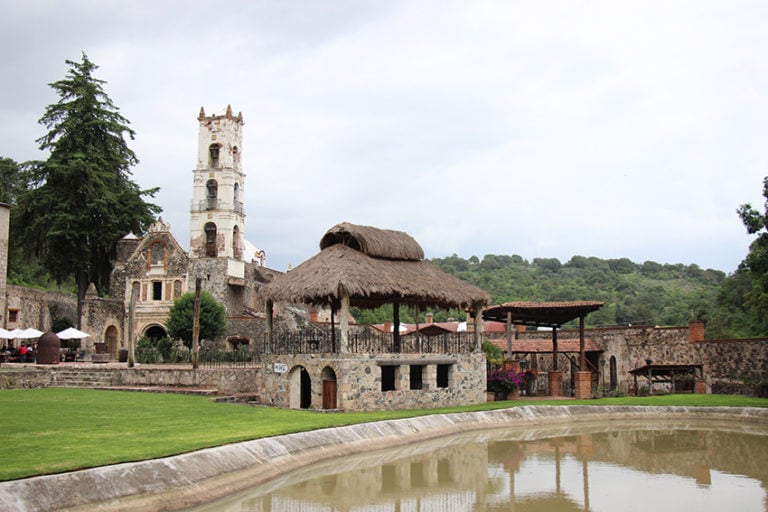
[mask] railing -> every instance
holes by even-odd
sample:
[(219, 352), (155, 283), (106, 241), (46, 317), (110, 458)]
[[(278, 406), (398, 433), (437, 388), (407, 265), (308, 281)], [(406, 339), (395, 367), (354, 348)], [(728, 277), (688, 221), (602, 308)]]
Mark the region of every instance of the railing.
[[(349, 353), (468, 353), (473, 351), (475, 344), (473, 333), (462, 332), (458, 333), (448, 333), (434, 336), (416, 335), (401, 336), (399, 347), (395, 346), (395, 342), (392, 335), (367, 331), (349, 333), (348, 348)], [(334, 336), (329, 329), (322, 329), (315, 328), (304, 331), (282, 331), (273, 333), (272, 343), (267, 346), (266, 341), (264, 348), (267, 353), (282, 354), (339, 353), (341, 344), (341, 334), (337, 328)]]

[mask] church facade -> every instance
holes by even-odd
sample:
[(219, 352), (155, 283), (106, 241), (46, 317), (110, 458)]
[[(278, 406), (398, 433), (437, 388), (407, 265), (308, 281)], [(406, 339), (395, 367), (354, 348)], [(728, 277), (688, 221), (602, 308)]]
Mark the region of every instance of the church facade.
[[(201, 278), (201, 287), (225, 307), (227, 314), (227, 335), (219, 341), (231, 348), (238, 344), (248, 343), (263, 330), (263, 303), (257, 299), (257, 288), (278, 272), (265, 267), (265, 253), (244, 239), (246, 217), (244, 203), (245, 174), (241, 165), (243, 116), (228, 107), (223, 115), (209, 115), (201, 108), (197, 119), (199, 124), (196, 166), (192, 172), (191, 189), (189, 251), (185, 250), (171, 231), (171, 226), (159, 218), (142, 237), (129, 233), (118, 242), (108, 297), (99, 297), (91, 286), (84, 299), (80, 328), (92, 336), (81, 341), (86, 352), (94, 352), (98, 344), (105, 347), (111, 358), (117, 359), (120, 351), (127, 348), (129, 339), (137, 340), (144, 336), (156, 338), (165, 337), (168, 314), (174, 301), (185, 293), (194, 291), (196, 279)], [(5, 284), (7, 251), (7, 234), (1, 242), (3, 311), (6, 317), (2, 323), (10, 329), (32, 327), (49, 331), (55, 318), (62, 317), (77, 325), (75, 297), (51, 294)], [(10, 208), (0, 204), (0, 220), (6, 233)]]

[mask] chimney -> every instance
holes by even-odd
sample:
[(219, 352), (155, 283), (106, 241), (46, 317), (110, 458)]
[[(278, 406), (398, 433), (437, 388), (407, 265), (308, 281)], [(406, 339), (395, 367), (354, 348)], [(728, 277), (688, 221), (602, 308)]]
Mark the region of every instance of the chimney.
[(705, 337), (705, 332), (704, 334), (705, 327), (704, 323), (700, 321), (691, 321), (688, 326), (689, 336), (689, 340), (691, 343), (704, 341)]
[(427, 325), (428, 324), (432, 324), (433, 322), (433, 314), (431, 313), (426, 313), (425, 317)]
[(392, 323), (389, 321), (385, 321), (383, 327), (385, 332), (387, 333), (392, 332)]
[(311, 323), (317, 323), (318, 321), (318, 314), (317, 310), (312, 310), (309, 315), (309, 319)]

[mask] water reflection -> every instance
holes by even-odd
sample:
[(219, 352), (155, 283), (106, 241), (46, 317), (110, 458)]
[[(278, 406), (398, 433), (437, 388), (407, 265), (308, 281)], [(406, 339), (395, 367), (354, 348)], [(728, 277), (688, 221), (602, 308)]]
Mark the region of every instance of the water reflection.
[(196, 508), (195, 511), (260, 512), (309, 511), (401, 512), (410, 511), (504, 511), (533, 512), (667, 510), (694, 509), (698, 512), (735, 510), (768, 512), (768, 432), (707, 426), (658, 425), (653, 431), (624, 426), (610, 431), (589, 427), (563, 432), (538, 432), (531, 441), (531, 433), (518, 430), (496, 431), (456, 436), (402, 448), (341, 459), (296, 472), (223, 501)]

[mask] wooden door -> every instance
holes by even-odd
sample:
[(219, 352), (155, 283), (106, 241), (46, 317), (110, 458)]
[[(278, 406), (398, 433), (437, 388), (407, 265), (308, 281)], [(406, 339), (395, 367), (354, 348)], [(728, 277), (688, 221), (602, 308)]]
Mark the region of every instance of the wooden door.
[(323, 380), (322, 393), (322, 405), (323, 409), (336, 409), (337, 407), (336, 392), (337, 394), (337, 384), (335, 380)]

